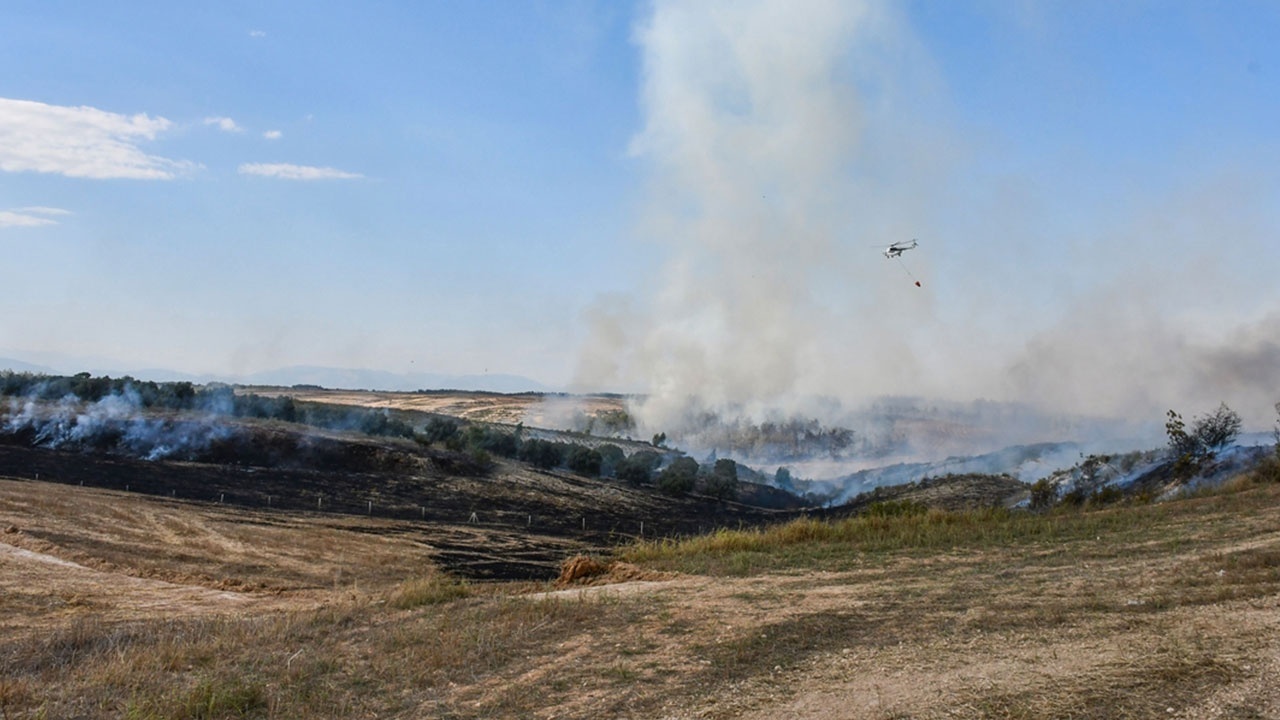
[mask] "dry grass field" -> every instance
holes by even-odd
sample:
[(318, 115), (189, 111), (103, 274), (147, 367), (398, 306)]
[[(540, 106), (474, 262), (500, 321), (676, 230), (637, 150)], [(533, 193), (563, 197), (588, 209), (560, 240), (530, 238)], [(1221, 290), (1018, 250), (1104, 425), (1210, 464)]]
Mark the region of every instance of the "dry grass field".
[(620, 557), (639, 567), (627, 582), (566, 588), (547, 583), (470, 583), (440, 574), (432, 560), (430, 531), (389, 520), (239, 508), (39, 482), (2, 480), (0, 498), (0, 718), (490, 718), (1280, 718), (1280, 484), (1240, 480), (1222, 492), (1171, 502), (1036, 516), (1000, 511), (946, 511), (815, 521), (626, 548)]
[(555, 394), (526, 393), (512, 394), (445, 390), (418, 392), (391, 392), (294, 388), (246, 387), (242, 390), (264, 396), (289, 395), (298, 401), (432, 413), (476, 421), (514, 425), (522, 422), (532, 427), (547, 428), (562, 428), (564, 419), (576, 411), (589, 415), (610, 411), (626, 411), (624, 398), (616, 395), (585, 395), (563, 396)]

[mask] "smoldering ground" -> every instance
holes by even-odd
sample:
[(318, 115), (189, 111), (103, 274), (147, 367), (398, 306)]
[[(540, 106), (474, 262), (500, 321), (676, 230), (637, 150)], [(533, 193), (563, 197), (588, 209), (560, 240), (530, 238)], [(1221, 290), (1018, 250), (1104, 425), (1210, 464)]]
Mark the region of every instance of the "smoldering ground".
[(206, 451), (214, 444), (231, 438), (236, 431), (219, 420), (212, 411), (186, 415), (146, 413), (137, 392), (127, 389), (89, 403), (71, 395), (54, 402), (37, 400), (38, 392), (28, 396), (7, 398), (3, 429), (7, 435), (24, 439), (33, 446), (55, 449), (112, 451), (148, 460), (191, 459)]

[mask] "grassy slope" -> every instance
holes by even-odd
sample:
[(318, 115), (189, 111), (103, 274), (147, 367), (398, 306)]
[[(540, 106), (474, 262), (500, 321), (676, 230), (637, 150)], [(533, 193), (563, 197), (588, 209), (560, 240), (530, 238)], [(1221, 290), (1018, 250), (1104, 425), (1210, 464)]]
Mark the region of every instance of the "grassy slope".
[[(332, 574), (332, 567), (288, 571), (312, 588), (282, 605), (279, 588), (248, 593), (249, 604), (171, 609), (155, 617), (118, 612), (128, 597), (48, 597), (38, 610), (39, 586), (6, 612), (38, 615), (41, 633), (10, 624), (0, 636), (0, 707), (5, 717), (691, 717), (1262, 717), (1280, 717), (1272, 678), (1280, 668), (1280, 484), (1239, 482), (1224, 492), (1169, 503), (1037, 516), (982, 511), (853, 518), (828, 525), (804, 521), (762, 532), (728, 532), (678, 543), (636, 546), (626, 557), (645, 566), (689, 574), (630, 593), (608, 587), (535, 600), (530, 585), (459, 585), (421, 565), (367, 568), (321, 592), (308, 578)], [(182, 577), (198, 584), (225, 552), (206, 539), (183, 546)], [(343, 543), (342, 529), (295, 518), (278, 543)], [(79, 516), (49, 500), (43, 521), (108, 526), (84, 514), (111, 514), (113, 502), (78, 503)], [(1, 489), (0, 521), (23, 517), (14, 503), (32, 492), (30, 483)], [(213, 509), (191, 506), (169, 520), (202, 528), (214, 525)], [(399, 556), (394, 531), (365, 529), (349, 537), (378, 537), (386, 558)], [(117, 514), (121, 534), (145, 537), (132, 512)], [(162, 565), (168, 549), (157, 547), (137, 567)], [(107, 570), (128, 575), (137, 568), (117, 556)], [(81, 545), (74, 559), (88, 566), (91, 550)], [(40, 550), (59, 557), (63, 550), (50, 540)]]

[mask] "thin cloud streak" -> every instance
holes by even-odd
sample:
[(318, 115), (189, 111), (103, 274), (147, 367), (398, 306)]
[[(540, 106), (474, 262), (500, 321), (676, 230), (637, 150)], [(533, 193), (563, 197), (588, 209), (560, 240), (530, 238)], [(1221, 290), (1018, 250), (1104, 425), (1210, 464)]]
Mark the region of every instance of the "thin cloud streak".
[(197, 164), (148, 154), (141, 149), (140, 143), (153, 140), (171, 128), (172, 122), (162, 117), (152, 117), (144, 113), (127, 116), (87, 106), (60, 106), (25, 100), (0, 98), (0, 172), (34, 172), (92, 179), (136, 179), (169, 180), (197, 168)]
[(239, 166), (238, 173), (246, 175), (253, 175), (283, 179), (308, 181), (342, 179), (363, 179), (363, 174), (349, 172), (329, 167), (306, 166), (284, 163), (247, 163)]
[(245, 131), (231, 117), (208, 117), (203, 120), (205, 125), (215, 126), (219, 129), (225, 132), (239, 133)]
[(58, 224), (54, 217), (70, 215), (70, 211), (58, 208), (38, 207), (26, 207), (0, 211), (0, 227), (38, 227)]

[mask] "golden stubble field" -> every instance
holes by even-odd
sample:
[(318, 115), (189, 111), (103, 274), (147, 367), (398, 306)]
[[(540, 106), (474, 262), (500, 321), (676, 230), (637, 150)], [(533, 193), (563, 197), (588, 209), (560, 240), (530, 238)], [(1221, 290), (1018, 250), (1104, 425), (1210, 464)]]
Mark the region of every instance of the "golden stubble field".
[(578, 412), (590, 417), (602, 412), (627, 410), (625, 398), (615, 395), (568, 395), (528, 393), (512, 394), (461, 391), (395, 392), (263, 387), (245, 387), (243, 391), (268, 396), (288, 395), (299, 401), (434, 413), (476, 421), (514, 425), (523, 422), (526, 426), (553, 429), (567, 429), (569, 420)]
[(848, 535), (825, 537), (802, 525), (769, 537), (728, 533), (699, 543), (629, 549), (622, 557), (642, 567), (641, 580), (579, 588), (540, 583), (465, 584), (439, 574), (432, 564), (429, 537), (377, 519), (256, 511), (27, 481), (0, 479), (0, 717), (652, 718), (1276, 718), (1280, 710), (1280, 484), (1236, 482), (1228, 492), (1157, 505), (1139, 505), (1037, 518), (936, 513), (911, 519), (853, 520)]

